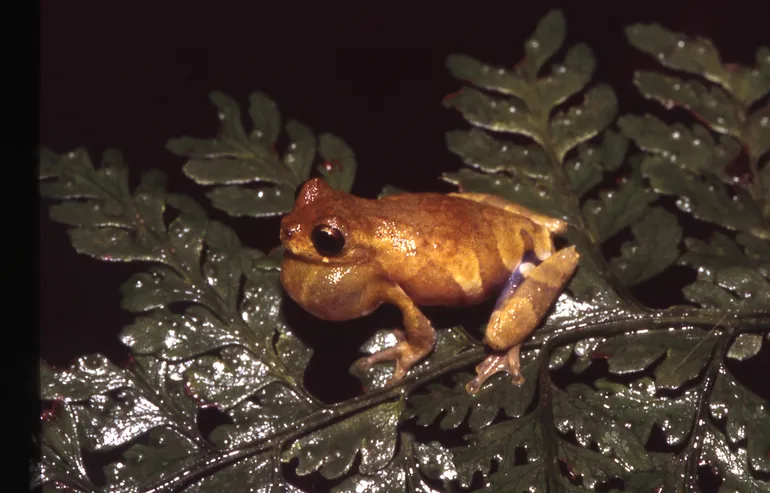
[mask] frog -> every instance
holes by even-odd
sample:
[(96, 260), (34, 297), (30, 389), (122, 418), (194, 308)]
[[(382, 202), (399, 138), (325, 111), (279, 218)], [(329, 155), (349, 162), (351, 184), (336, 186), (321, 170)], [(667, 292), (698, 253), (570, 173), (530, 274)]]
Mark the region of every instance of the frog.
[(555, 250), (554, 236), (565, 232), (569, 226), (566, 221), (536, 212), (496, 195), (461, 191), (446, 193), (398, 193), (374, 199), (364, 198), (333, 188), (321, 178), (311, 178), (299, 190), (292, 210), (281, 219), (280, 238), (284, 251), (281, 262), (280, 279), (286, 293), (306, 311), (326, 321), (344, 321), (368, 315), (383, 304), (394, 304), (402, 313), (403, 329), (394, 329), (396, 344), (360, 359), (354, 364), (364, 373), (380, 362), (395, 361), (395, 368), (386, 386), (396, 385), (420, 361), (433, 351), (438, 333), (419, 307), (436, 306), (471, 306), (498, 297), (484, 333), (483, 342), (491, 351), (476, 368), (476, 376), (465, 385), (468, 394), (476, 394), (490, 377), (501, 372), (509, 373), (513, 384), (522, 385), (520, 354), (522, 344), (537, 327), (565, 288), (579, 263), (579, 255), (574, 245)]

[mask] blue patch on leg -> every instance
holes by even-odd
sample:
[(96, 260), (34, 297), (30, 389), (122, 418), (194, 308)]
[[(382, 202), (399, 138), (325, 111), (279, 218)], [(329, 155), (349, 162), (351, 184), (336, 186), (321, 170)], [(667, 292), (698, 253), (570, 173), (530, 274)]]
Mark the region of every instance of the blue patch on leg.
[(542, 262), (535, 256), (534, 252), (528, 251), (523, 256), (521, 261), (511, 273), (507, 281), (505, 286), (498, 297), (495, 306), (495, 311), (506, 301), (511, 297), (524, 279), (523, 275), (520, 271), (520, 266), (525, 263), (533, 264), (536, 268)]

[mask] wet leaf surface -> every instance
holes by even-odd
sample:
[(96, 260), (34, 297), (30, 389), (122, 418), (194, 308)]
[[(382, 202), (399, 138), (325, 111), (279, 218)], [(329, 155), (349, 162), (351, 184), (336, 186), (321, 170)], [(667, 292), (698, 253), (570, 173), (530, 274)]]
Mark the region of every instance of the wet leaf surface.
[[(447, 68), (466, 87), (443, 101), (472, 126), (446, 133), (446, 145), (465, 166), (442, 177), (463, 191), (489, 193), (570, 223), (556, 245), (575, 245), (581, 257), (577, 272), (521, 349), (522, 384), (514, 384), (508, 374), (495, 375), (473, 396), (464, 389), (473, 367), (490, 351), (470, 335), (485, 331), (481, 321), (441, 323), (435, 350), (395, 386), (386, 387), (394, 365), (381, 363), (363, 373), (350, 363), (365, 392), (329, 406), (308, 391), (303, 381), (314, 350), (303, 339), (302, 317), (290, 316), (279, 276), (283, 248), (266, 253), (246, 247), (234, 229), (209, 219), (205, 209), (188, 197), (168, 192), (162, 172), (144, 171), (132, 193), (127, 166), (118, 152), (109, 149), (96, 167), (83, 149), (60, 155), (41, 149), (38, 170), (41, 195), (59, 201), (50, 208), (51, 218), (68, 226), (74, 249), (103, 261), (148, 262), (122, 286), (123, 307), (137, 315), (119, 335), (132, 357), (119, 366), (100, 355), (83, 356), (63, 370), (40, 363), (40, 396), (45, 405), (34, 483), (43, 490), (139, 492), (303, 491), (294, 483), (338, 491), (566, 491), (695, 491), (700, 467), (710, 467), (725, 491), (767, 491), (770, 472), (770, 415), (767, 401), (726, 369), (756, 364), (770, 335), (770, 167), (767, 163), (767, 94), (770, 89), (770, 50), (759, 48), (755, 66), (724, 64), (710, 41), (690, 38), (656, 25), (634, 25), (626, 31), (631, 43), (677, 73), (638, 72), (634, 82), (645, 97), (662, 104), (653, 115), (622, 115), (615, 124), (618, 101), (612, 88), (592, 79), (597, 63), (589, 46), (569, 43), (562, 12), (550, 11), (519, 51), (523, 60), (511, 68), (490, 65), (463, 54), (447, 57)], [(213, 93), (220, 126), (216, 137), (170, 139), (169, 150), (186, 158), (183, 173), (207, 189), (213, 205), (233, 216), (268, 217), (291, 210), (295, 188), (315, 172), (337, 188), (350, 191), (358, 165), (351, 149), (337, 136), (321, 134), (294, 120), (283, 121), (276, 102), (261, 92), (249, 96), (246, 124), (237, 101), (221, 93)], [(682, 291), (692, 305), (649, 310), (633, 294), (669, 274), (674, 263), (698, 277)], [(376, 331), (360, 350), (368, 355), (396, 343), (391, 331)], [(674, 196), (680, 211), (671, 210), (659, 194)], [(686, 214), (701, 221), (696, 229), (679, 220)], [(381, 195), (403, 191), (389, 185)]]

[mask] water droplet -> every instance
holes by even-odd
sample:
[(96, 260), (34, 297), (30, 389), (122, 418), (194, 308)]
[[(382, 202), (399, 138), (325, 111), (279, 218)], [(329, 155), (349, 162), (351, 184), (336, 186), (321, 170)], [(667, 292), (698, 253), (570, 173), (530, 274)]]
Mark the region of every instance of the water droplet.
[(539, 47), (539, 43), (538, 41), (533, 39), (534, 40), (530, 40), (529, 45), (530, 47), (534, 49), (538, 49)]
[(679, 83), (675, 83), (673, 87), (674, 91), (679, 91), (681, 89), (681, 85)]
[(516, 112), (516, 108), (514, 106), (510, 106), (508, 111), (511, 113), (515, 113)]
[(505, 74), (505, 70), (501, 68), (498, 71), (498, 75), (503, 75)]
[(263, 198), (264, 196), (264, 191), (262, 190), (260, 190), (257, 195), (258, 195), (259, 198)]
[(674, 131), (671, 136), (672, 136), (673, 139), (678, 140), (680, 137), (680, 132), (678, 131)]
[(508, 149), (507, 145), (503, 145), (501, 148), (501, 152), (506, 152)]
[(666, 57), (665, 53), (661, 52), (660, 51), (657, 55), (657, 58), (662, 61), (663, 59), (664, 61)]
[(223, 112), (219, 112), (217, 116), (219, 120), (224, 120), (226, 117), (225, 113)]
[(686, 44), (684, 40), (679, 40), (677, 43), (677, 47), (681, 49), (685, 47), (685, 43)]
[(760, 126), (765, 127), (767, 127), (770, 122), (770, 117), (765, 116), (760, 119)]
[(699, 139), (694, 139), (692, 142), (693, 146), (697, 147), (701, 144), (701, 140)]

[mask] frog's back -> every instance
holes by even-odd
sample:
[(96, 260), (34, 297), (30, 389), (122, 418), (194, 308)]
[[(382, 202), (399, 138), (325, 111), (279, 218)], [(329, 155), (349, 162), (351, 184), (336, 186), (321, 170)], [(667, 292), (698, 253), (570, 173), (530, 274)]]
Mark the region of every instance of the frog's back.
[(391, 279), (402, 287), (418, 304), (431, 305), (478, 303), (500, 288), (520, 261), (524, 253), (532, 248), (532, 238), (541, 227), (525, 217), (494, 206), (456, 196), (426, 193), (393, 195), (379, 200), (377, 210), (368, 216), (372, 224), (377, 260)]

